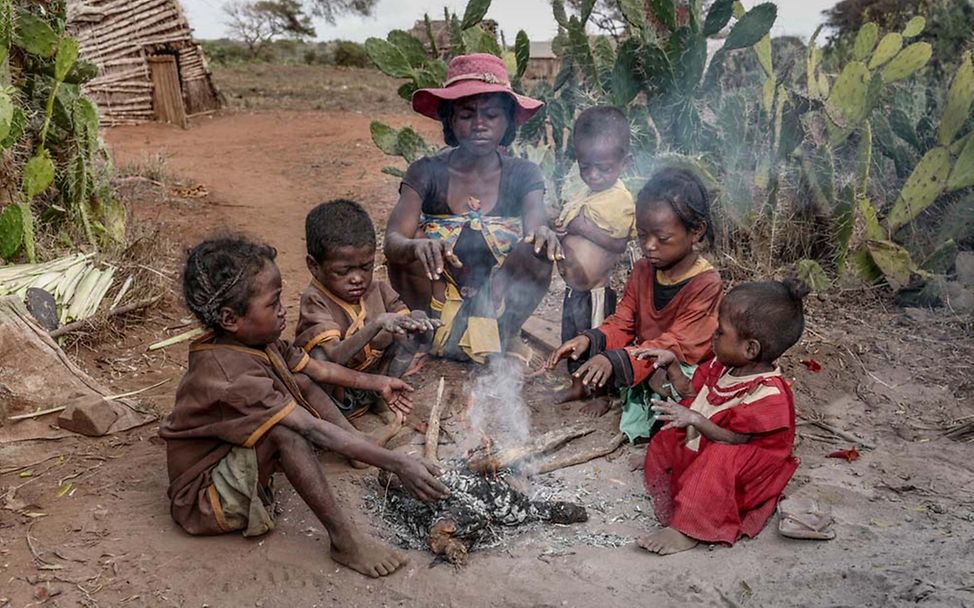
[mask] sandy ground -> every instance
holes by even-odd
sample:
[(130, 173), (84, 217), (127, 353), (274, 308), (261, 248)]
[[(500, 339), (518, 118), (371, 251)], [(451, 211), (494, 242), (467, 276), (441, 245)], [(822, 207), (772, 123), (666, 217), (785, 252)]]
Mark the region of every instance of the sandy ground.
[[(852, 444), (811, 425), (801, 426), (797, 453), (803, 459), (788, 494), (815, 497), (833, 508), (837, 538), (829, 542), (791, 541), (777, 534), (775, 518), (757, 538), (728, 547), (704, 547), (663, 559), (634, 549), (633, 538), (657, 526), (637, 472), (628, 463), (645, 448), (626, 448), (609, 457), (536, 479), (533, 487), (585, 503), (592, 518), (574, 527), (530, 527), (500, 546), (475, 553), (460, 571), (422, 551), (410, 551), (411, 565), (386, 580), (370, 580), (338, 566), (327, 557), (327, 539), (318, 522), (284, 482), (278, 494), (283, 510), (277, 530), (258, 540), (235, 536), (192, 538), (181, 532), (168, 517), (164, 449), (154, 424), (114, 437), (0, 445), (0, 606), (434, 606), (886, 606), (891, 605), (974, 606), (974, 469), (971, 443), (943, 438), (943, 428), (974, 414), (974, 386), (970, 374), (974, 351), (969, 321), (942, 312), (908, 314), (884, 307), (880, 297), (856, 293), (809, 301), (809, 331), (800, 346), (781, 363), (794, 382), (799, 414), (850, 431), (877, 447), (853, 462), (825, 457)], [(105, 134), (119, 165), (165, 160), (164, 168), (190, 186), (203, 184), (209, 195), (198, 199), (132, 197), (132, 217), (138, 228), (156, 227), (179, 248), (220, 227), (248, 231), (278, 246), (291, 318), (304, 281), (303, 217), (313, 203), (345, 195), (366, 203), (381, 227), (396, 196), (396, 180), (378, 172), (389, 161), (368, 142), (368, 118), (354, 113), (273, 113), (204, 117), (186, 131), (158, 125), (114, 129)], [(144, 345), (183, 330), (187, 315), (174, 295), (145, 324), (103, 344), (71, 351), (92, 374), (118, 390), (141, 388), (166, 377), (174, 380), (144, 395), (144, 403), (165, 414), (185, 362), (185, 345), (147, 355)], [(336, 494), (361, 527), (388, 539), (392, 530), (365, 505), (374, 493), (374, 471), (353, 471), (329, 461)], [(565, 377), (555, 372), (531, 381), (524, 390), (536, 432), (582, 421), (577, 404), (553, 407), (546, 399)], [(459, 401), (478, 370), (441, 362), (427, 366), (413, 381), (419, 393), (417, 419), (426, 415), (438, 376), (447, 376), (450, 400)], [(607, 440), (616, 421), (611, 415), (596, 422), (598, 431), (565, 449), (578, 449)], [(175, 258), (159, 259), (160, 269), (175, 276)], [(799, 362), (810, 357), (823, 365), (815, 374)], [(420, 122), (407, 116), (386, 116), (389, 123)], [(407, 430), (396, 443), (416, 441)]]

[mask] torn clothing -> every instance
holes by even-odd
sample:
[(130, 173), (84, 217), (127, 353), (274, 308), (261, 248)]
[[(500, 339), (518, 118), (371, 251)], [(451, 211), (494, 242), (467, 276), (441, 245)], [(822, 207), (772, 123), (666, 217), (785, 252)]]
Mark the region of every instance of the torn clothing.
[[(612, 315), (615, 311), (617, 303), (617, 294), (611, 287), (606, 286), (589, 291), (575, 290), (570, 287), (566, 287), (563, 303), (561, 327), (561, 338), (563, 343), (576, 337), (584, 332), (602, 324), (607, 316)], [(568, 358), (567, 363), (568, 371), (572, 374), (580, 368), (588, 358), (583, 356), (576, 359)]]
[[(235, 529), (219, 516), (222, 507), (212, 476), (215, 466), (237, 446), (246, 449), (255, 448), (266, 434), (296, 407), (304, 407), (316, 417), (320, 417), (303, 397), (292, 374), (300, 372), (310, 361), (307, 353), (282, 339), (261, 349), (216, 341), (211, 333), (190, 345), (188, 369), (177, 389), (174, 408), (160, 426), (159, 435), (166, 440), (168, 472), (170, 483), (167, 493), (171, 501), (171, 515), (178, 524), (191, 534), (217, 534)], [(276, 457), (265, 450), (256, 450), (257, 469), (271, 473), (276, 466)]]
[[(358, 302), (353, 304), (340, 299), (317, 280), (313, 279), (301, 295), (299, 318), (295, 331), (295, 345), (309, 353), (317, 346), (332, 341), (344, 341), (359, 331), (369, 322), (385, 313), (410, 314), (409, 310), (392, 287), (384, 281), (374, 280)], [(385, 351), (393, 344), (393, 337), (389, 332), (382, 330), (361, 350), (349, 359), (345, 366), (360, 371), (371, 371), (377, 368)]]
[(628, 239), (635, 237), (635, 206), (633, 197), (621, 180), (617, 180), (612, 186), (602, 191), (594, 192), (586, 185), (579, 194), (564, 206), (556, 222), (562, 229), (567, 229), (569, 224), (581, 214), (597, 227), (607, 233), (611, 238)]

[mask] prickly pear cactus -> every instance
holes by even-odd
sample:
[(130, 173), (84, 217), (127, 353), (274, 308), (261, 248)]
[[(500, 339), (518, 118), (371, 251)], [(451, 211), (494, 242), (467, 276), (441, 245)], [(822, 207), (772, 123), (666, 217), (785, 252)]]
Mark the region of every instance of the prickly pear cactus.
[(847, 64), (833, 85), (830, 93), (826, 102), (826, 108), (829, 116), (835, 124), (841, 127), (852, 127), (857, 125), (865, 118), (867, 111), (867, 99), (871, 77), (870, 72), (862, 62), (854, 61)]
[(967, 136), (965, 144), (957, 157), (947, 182), (947, 187), (948, 191), (955, 191), (964, 188), (974, 186), (974, 136)]
[(875, 69), (882, 66), (893, 58), (902, 48), (903, 40), (901, 35), (897, 33), (887, 33), (880, 41), (868, 65), (868, 69)]
[(23, 240), (24, 232), (24, 226), (22, 210), (20, 206), (16, 205), (9, 205), (0, 212), (0, 258), (7, 259), (11, 259), (19, 250)]
[(891, 233), (895, 233), (898, 229), (911, 221), (934, 202), (946, 186), (948, 174), (950, 170), (950, 158), (949, 151), (944, 147), (937, 147), (927, 152), (914, 169), (904, 186), (896, 202), (887, 217), (887, 223)]
[(915, 16), (907, 23), (902, 33), (904, 38), (912, 38), (922, 33), (925, 28), (926, 22), (925, 18), (921, 16)]
[(939, 143), (945, 146), (950, 145), (959, 131), (970, 115), (971, 106), (974, 99), (974, 65), (970, 51), (968, 52), (957, 72), (948, 93), (944, 112), (939, 127)]
[(853, 52), (854, 59), (858, 61), (864, 61), (874, 49), (877, 43), (879, 29), (877, 24), (872, 22), (868, 22), (863, 25), (858, 33), (854, 43)]
[(898, 53), (883, 69), (881, 73), (885, 83), (891, 83), (908, 77), (926, 65), (932, 56), (932, 48), (930, 44), (925, 42), (919, 42), (910, 45)]

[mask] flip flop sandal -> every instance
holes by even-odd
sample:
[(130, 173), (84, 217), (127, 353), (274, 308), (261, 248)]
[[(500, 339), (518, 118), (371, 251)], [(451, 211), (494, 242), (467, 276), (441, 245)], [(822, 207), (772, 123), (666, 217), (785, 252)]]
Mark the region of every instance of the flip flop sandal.
[(831, 528), (833, 521), (831, 514), (816, 501), (808, 498), (786, 498), (778, 504), (779, 521), (778, 528), (781, 535), (788, 538), (808, 540), (832, 540), (835, 536), (835, 532)]

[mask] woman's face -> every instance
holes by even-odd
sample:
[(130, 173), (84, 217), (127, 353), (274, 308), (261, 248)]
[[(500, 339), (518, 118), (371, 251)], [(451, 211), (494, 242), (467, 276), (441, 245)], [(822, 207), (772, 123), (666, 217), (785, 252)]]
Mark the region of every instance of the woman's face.
[(483, 94), (459, 99), (455, 102), (453, 114), (450, 123), (459, 147), (472, 154), (478, 156), (495, 153), (509, 126), (509, 122), (503, 101), (503, 94)]

